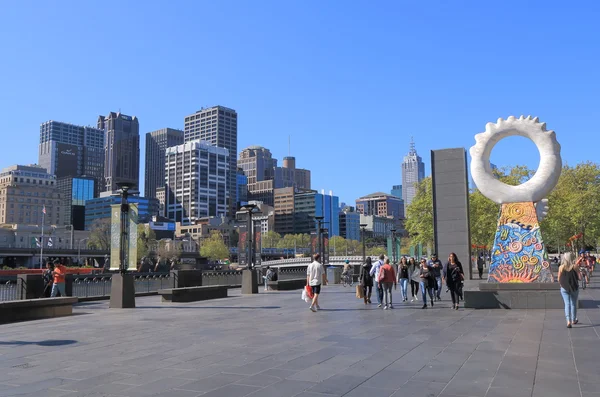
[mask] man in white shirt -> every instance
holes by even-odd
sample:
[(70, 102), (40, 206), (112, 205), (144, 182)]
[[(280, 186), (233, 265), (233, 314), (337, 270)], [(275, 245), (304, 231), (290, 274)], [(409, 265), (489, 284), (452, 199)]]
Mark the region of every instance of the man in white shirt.
[(385, 256), (381, 254), (378, 261), (374, 263), (371, 269), (370, 274), (374, 279), (375, 288), (377, 295), (378, 307), (382, 307), (383, 295), (383, 290), (382, 285), (378, 282), (380, 269), (384, 264)]
[(323, 266), (320, 262), (320, 254), (315, 254), (313, 258), (313, 262), (308, 266), (307, 271), (307, 284), (311, 287), (313, 294), (313, 299), (309, 309), (314, 312), (320, 309), (318, 299), (321, 289), (321, 283), (327, 285), (327, 279), (324, 270)]

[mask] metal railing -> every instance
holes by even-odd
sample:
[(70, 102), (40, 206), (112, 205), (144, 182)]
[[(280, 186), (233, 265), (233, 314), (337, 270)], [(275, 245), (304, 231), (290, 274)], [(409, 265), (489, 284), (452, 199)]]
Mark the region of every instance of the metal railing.
[[(110, 296), (111, 288), (111, 274), (103, 274), (95, 276), (74, 276), (72, 295), (80, 298), (97, 297), (103, 297)], [(152, 293), (164, 288), (170, 287), (172, 282), (169, 273), (150, 273), (146, 274), (134, 274), (134, 286), (136, 294), (147, 293)]]
[(0, 282), (0, 301), (5, 301), (16, 300), (18, 299), (17, 294), (17, 285), (15, 280), (11, 280), (5, 281)]

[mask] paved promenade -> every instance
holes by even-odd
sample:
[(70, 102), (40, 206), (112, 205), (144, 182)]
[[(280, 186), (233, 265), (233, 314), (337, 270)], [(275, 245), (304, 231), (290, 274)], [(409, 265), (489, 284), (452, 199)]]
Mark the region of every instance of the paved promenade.
[(311, 313), (297, 291), (241, 296), (234, 290), (231, 298), (188, 304), (162, 304), (159, 297), (137, 298), (138, 308), (133, 310), (108, 310), (107, 301), (77, 305), (73, 317), (20, 323), (0, 326), (0, 396), (70, 397), (147, 396), (193, 397), (197, 396), (318, 397), (336, 396), (485, 397), (600, 397), (600, 308), (600, 289), (592, 288), (582, 293), (584, 308), (579, 313), (580, 325), (570, 330), (566, 329), (563, 310), (450, 310), (449, 295), (432, 309), (422, 310), (418, 303), (405, 305), (398, 301), (395, 310), (382, 311), (374, 306), (367, 307), (354, 297), (354, 290), (333, 285), (324, 289), (321, 312)]

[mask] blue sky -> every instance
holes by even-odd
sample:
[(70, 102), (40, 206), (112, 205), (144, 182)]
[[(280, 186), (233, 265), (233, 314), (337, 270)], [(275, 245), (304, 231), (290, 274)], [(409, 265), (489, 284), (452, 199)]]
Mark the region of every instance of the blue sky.
[[(98, 115), (118, 110), (139, 117), (141, 134), (165, 127), (182, 128), (184, 117), (203, 107), (218, 104), (236, 109), (239, 114), (239, 149), (256, 144), (268, 147), (279, 160), (288, 153), (288, 135), (298, 166), (313, 170), (313, 188), (331, 190), (346, 202), (375, 191), (387, 191), (401, 180), (400, 164), (413, 135), (429, 175), (430, 150), (454, 147), (470, 147), (487, 122), (511, 115), (536, 115), (558, 134), (564, 160), (573, 164), (583, 160), (596, 160), (599, 112), (600, 3), (592, 1), (570, 3), (554, 1), (257, 1), (174, 1), (46, 1), (4, 0), (0, 9), (0, 88), (0, 132), (2, 147), (0, 166), (36, 162), (40, 123), (50, 119), (94, 126)], [(523, 164), (536, 167), (540, 158), (533, 144), (524, 139), (512, 138), (498, 143), (491, 161), (500, 166)]]

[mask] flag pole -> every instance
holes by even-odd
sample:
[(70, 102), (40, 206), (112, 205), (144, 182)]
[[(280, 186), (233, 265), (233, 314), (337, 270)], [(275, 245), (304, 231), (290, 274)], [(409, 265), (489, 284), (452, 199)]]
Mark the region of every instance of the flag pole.
[(44, 243), (43, 239), (44, 235), (45, 213), (46, 213), (45, 206), (45, 204), (43, 208), (41, 235), (40, 246), (40, 269), (44, 268), (43, 267), (43, 251)]

